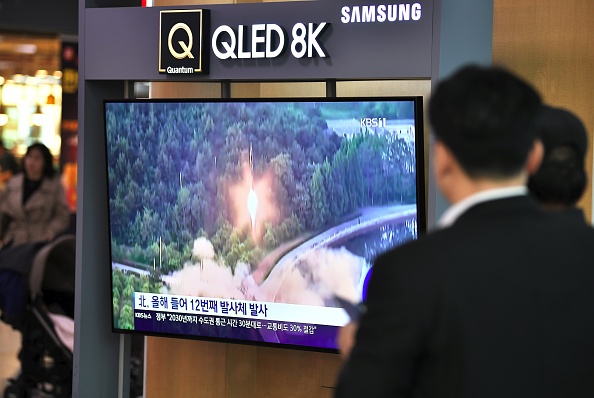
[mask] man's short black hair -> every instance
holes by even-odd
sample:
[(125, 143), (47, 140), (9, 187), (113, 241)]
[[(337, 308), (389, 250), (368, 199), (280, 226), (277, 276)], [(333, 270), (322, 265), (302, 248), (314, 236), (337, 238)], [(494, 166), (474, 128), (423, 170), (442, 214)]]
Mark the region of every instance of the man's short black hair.
[(440, 82), (430, 100), (429, 117), (434, 133), (452, 152), (465, 172), (472, 178), (506, 178), (514, 176), (522, 170), (536, 136), (532, 128), (533, 120), (541, 104), (540, 96), (531, 86), (503, 68), (471, 65), (461, 69), (445, 80)]
[(542, 164), (536, 173), (529, 178), (528, 185), (530, 192), (542, 203), (552, 205), (562, 205), (568, 207), (574, 206), (582, 196), (587, 184), (587, 176), (585, 170), (585, 156), (587, 149), (587, 135), (585, 127), (578, 117), (565, 109), (543, 106), (535, 121), (534, 127), (539, 137), (543, 143), (545, 152)]

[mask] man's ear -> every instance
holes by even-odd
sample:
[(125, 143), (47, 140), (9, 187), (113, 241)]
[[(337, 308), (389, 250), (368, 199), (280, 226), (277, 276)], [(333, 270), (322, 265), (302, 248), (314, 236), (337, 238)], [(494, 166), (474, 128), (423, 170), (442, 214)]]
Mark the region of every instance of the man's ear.
[(528, 175), (532, 175), (537, 172), (540, 166), (544, 156), (544, 146), (541, 139), (535, 140), (528, 156), (527, 165), (526, 163), (526, 168)]
[(433, 159), (434, 165), (435, 177), (438, 181), (447, 176), (451, 173), (453, 165), (452, 160), (453, 160), (451, 151), (444, 145), (442, 141), (436, 140), (433, 146)]

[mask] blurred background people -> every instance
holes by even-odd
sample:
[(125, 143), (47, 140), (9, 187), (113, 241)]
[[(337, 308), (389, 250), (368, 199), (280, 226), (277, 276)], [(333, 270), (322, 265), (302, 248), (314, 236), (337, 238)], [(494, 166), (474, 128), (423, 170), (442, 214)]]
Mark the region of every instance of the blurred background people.
[(70, 212), (66, 202), (64, 190), (53, 166), (53, 158), (48, 148), (39, 142), (29, 146), (23, 159), (23, 171), (15, 176), (8, 182), (0, 200), (0, 216), (2, 220), (0, 224), (0, 234), (4, 245), (11, 244), (16, 245), (28, 242), (43, 241), (51, 241), (68, 226), (70, 218)]
[(538, 171), (529, 178), (528, 185), (530, 192), (542, 205), (546, 210), (560, 211), (577, 220), (585, 221), (583, 211), (576, 206), (583, 194), (587, 183), (587, 177), (585, 169), (585, 157), (587, 149), (587, 135), (585, 127), (579, 118), (568, 110), (544, 105), (535, 122), (535, 129), (544, 146), (544, 157)]
[(9, 150), (5, 148), (3, 143), (0, 138), (0, 190), (4, 188), (9, 179), (18, 173), (20, 169), (18, 163), (13, 155)]

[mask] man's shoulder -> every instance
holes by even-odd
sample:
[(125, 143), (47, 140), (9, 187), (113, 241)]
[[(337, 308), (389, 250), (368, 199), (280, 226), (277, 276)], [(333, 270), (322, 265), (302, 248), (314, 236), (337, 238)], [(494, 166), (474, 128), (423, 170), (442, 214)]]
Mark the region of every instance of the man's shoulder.
[(560, 213), (556, 214), (551, 214), (552, 222), (559, 235), (565, 235), (571, 237), (582, 237), (586, 239), (594, 239), (594, 228), (587, 222), (585, 218), (570, 217), (566, 214)]
[(431, 264), (430, 267), (446, 262), (450, 264), (454, 261), (464, 261), (468, 253), (483, 250), (491, 250), (496, 247), (503, 248), (511, 245), (515, 246), (537, 241), (541, 243), (541, 250), (548, 251), (547, 242), (566, 241), (566, 246), (579, 247), (590, 241), (594, 246), (594, 228), (586, 223), (558, 214), (536, 212), (530, 215), (484, 219), (470, 223), (456, 224), (450, 227), (434, 230), (416, 239), (389, 250), (377, 257), (376, 263), (404, 263), (413, 262), (417, 267), (421, 264)]
[(451, 228), (446, 228), (432, 231), (417, 238), (385, 252), (376, 258), (376, 264), (381, 263), (389, 263), (410, 264), (414, 263), (417, 267), (421, 264), (436, 264), (437, 260), (442, 259), (455, 253), (456, 242), (460, 239), (458, 231)]

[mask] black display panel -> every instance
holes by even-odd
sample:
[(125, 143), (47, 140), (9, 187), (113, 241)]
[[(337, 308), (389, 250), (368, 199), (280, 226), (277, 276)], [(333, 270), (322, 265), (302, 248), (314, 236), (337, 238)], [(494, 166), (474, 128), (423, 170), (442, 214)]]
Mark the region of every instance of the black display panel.
[(334, 297), (339, 296), (353, 302), (363, 300), (374, 257), (417, 236), (425, 230), (425, 213), (422, 108), (422, 97), (380, 97), (366, 98), (179, 100), (120, 100), (104, 102), (108, 188), (112, 287), (113, 331), (333, 351), (336, 347), (335, 339), (338, 328), (348, 322), (348, 316)]

